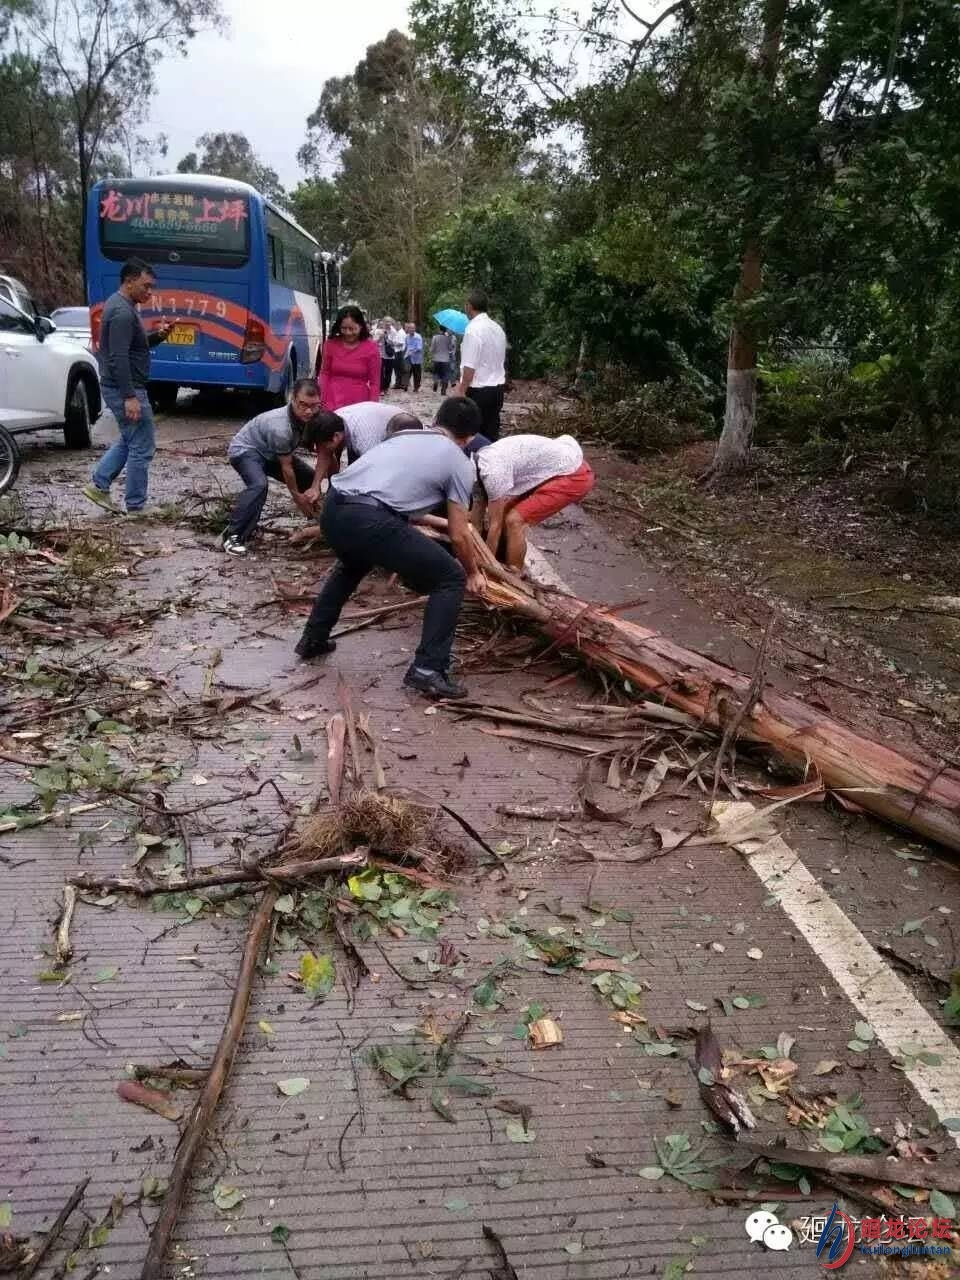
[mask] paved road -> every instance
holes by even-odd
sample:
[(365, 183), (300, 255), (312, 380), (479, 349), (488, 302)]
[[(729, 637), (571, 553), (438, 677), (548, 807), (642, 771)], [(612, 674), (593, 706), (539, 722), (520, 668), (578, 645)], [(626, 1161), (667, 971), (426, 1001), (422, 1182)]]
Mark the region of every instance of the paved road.
[[(778, 1044), (797, 1065), (793, 1092), (812, 1115), (811, 1096), (862, 1097), (861, 1115), (882, 1135), (949, 1152), (954, 1141), (939, 1121), (960, 1115), (960, 1054), (939, 1027), (941, 990), (930, 981), (896, 978), (878, 943), (943, 976), (957, 963), (953, 919), (960, 907), (954, 864), (864, 820), (796, 805), (776, 817), (784, 841), (753, 856), (724, 845), (701, 845), (630, 865), (658, 847), (651, 825), (687, 832), (703, 823), (702, 796), (675, 771), (634, 823), (525, 821), (498, 813), (500, 805), (571, 803), (582, 763), (576, 755), (489, 734), (490, 725), (435, 711), (399, 687), (416, 638), (416, 618), (406, 614), (348, 637), (309, 688), (291, 650), (301, 622), (276, 604), (276, 581), (312, 591), (326, 562), (291, 556), (283, 532), (294, 525), (282, 492), (270, 501), (267, 538), (247, 561), (225, 560), (211, 536), (175, 519), (121, 524), (87, 507), (76, 491), (88, 462), (39, 440), (28, 447), (19, 491), (30, 523), (69, 524), (125, 548), (108, 573), (131, 619), (161, 602), (159, 617), (112, 640), (38, 647), (37, 655), (136, 683), (163, 678), (170, 706), (195, 705), (211, 672), (216, 694), (263, 691), (255, 703), (215, 715), (191, 731), (158, 716), (152, 732), (108, 737), (126, 767), (181, 768), (165, 793), (169, 806), (234, 795), (272, 777), (290, 809), (324, 784), (325, 720), (338, 708), (337, 677), (349, 681), (392, 785), (415, 787), (455, 808), (506, 854), (508, 870), (493, 868), (468, 840), (440, 932), (457, 964), (436, 968), (437, 943), (386, 933), (359, 946), (371, 971), (349, 997), (342, 954), (321, 936), (313, 944), (336, 958), (339, 980), (325, 1002), (313, 1005), (290, 978), (306, 946), (285, 927), (278, 931), (210, 1148), (196, 1173), (170, 1274), (344, 1280), (495, 1275), (498, 1261), (480, 1227), (498, 1232), (517, 1275), (543, 1280), (654, 1275), (765, 1277), (818, 1270), (809, 1242), (774, 1255), (746, 1237), (747, 1206), (721, 1204), (672, 1176), (640, 1177), (660, 1162), (653, 1142), (683, 1134), (710, 1159), (725, 1151), (691, 1069), (692, 1033), (710, 1017), (720, 1045), (747, 1058)], [(0, 1202), (10, 1199), (14, 1230), (43, 1229), (81, 1177), (92, 1174), (84, 1203), (94, 1226), (120, 1193), (127, 1207), (113, 1227), (79, 1241), (76, 1273), (138, 1277), (154, 1203), (136, 1204), (146, 1178), (166, 1178), (177, 1141), (177, 1125), (120, 1101), (115, 1091), (130, 1062), (208, 1061), (227, 1010), (245, 926), (237, 904), (161, 913), (122, 899), (79, 906), (68, 982), (43, 982), (62, 880), (79, 867), (113, 874), (132, 864), (144, 826), (130, 807), (114, 802), (79, 821), (0, 836), (0, 1085)], [(583, 598), (650, 601), (637, 612), (687, 644), (748, 665), (752, 654), (580, 512), (568, 512), (539, 533), (545, 561)], [(153, 497), (182, 506), (237, 488), (222, 451), (244, 408), (186, 403), (161, 425)], [(556, 655), (522, 662), (491, 649), (490, 627), (471, 612), (458, 647), (474, 698), (518, 705), (530, 695), (559, 710), (603, 696), (589, 676), (553, 684), (570, 667)], [(391, 1093), (366, 1059), (373, 1045), (412, 1046), (417, 1026), (441, 1035), (473, 1009), (452, 1070), (486, 1084), (489, 1097), (440, 1086), (455, 1123), (433, 1110), (429, 1084)], [(287, 818), (269, 786), (258, 796), (185, 819), (196, 867), (253, 855), (267, 847)], [(557, 972), (532, 945), (529, 932), (568, 942), (595, 960), (616, 956), (642, 989), (640, 1035), (674, 1051), (649, 1053), (580, 969)], [(816, 1133), (789, 1125), (787, 1106), (744, 1067), (737, 1078), (758, 1115), (757, 1137), (815, 1146)], [(563, 1046), (536, 1052), (514, 1033), (533, 1004), (563, 1026)], [(787, 1223), (830, 1207), (832, 1195), (792, 1204), (771, 1176), (753, 1178)], [(5, 806), (32, 796), (24, 766), (0, 764)], [(62, 727), (34, 739), (2, 739), (4, 749), (56, 751)], [(634, 799), (647, 767), (599, 800), (613, 810)], [(873, 1028), (863, 1052), (849, 1049), (858, 1020)], [(374, 582), (357, 607), (395, 596)], [(310, 1086), (286, 1098), (276, 1082), (303, 1078)], [(893, 1068), (900, 1044), (911, 1046), (907, 1072)], [(501, 978), (478, 994), (477, 985), (502, 960)], [(231, 1210), (216, 1206), (235, 1187), (244, 1199)], [(527, 1133), (514, 1112), (530, 1108)], [(63, 1239), (77, 1240), (79, 1215)]]

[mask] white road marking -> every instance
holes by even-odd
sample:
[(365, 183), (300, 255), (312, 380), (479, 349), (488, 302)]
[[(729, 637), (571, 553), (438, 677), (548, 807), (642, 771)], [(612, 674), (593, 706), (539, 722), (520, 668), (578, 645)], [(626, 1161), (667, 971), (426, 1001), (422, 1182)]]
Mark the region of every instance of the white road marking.
[[(960, 1050), (877, 952), (781, 836), (765, 840), (748, 840), (734, 845), (808, 943), (814, 953), (891, 1056), (903, 1057), (902, 1046), (916, 1046), (941, 1058), (934, 1067), (917, 1061), (904, 1075), (941, 1121), (960, 1116)], [(527, 571), (542, 584), (573, 593), (536, 547), (528, 546)], [(757, 808), (748, 802), (718, 802), (712, 814), (721, 828), (742, 821)], [(960, 1133), (950, 1132), (952, 1140), (960, 1148)], [(850, 1039), (855, 1038), (851, 1020)]]

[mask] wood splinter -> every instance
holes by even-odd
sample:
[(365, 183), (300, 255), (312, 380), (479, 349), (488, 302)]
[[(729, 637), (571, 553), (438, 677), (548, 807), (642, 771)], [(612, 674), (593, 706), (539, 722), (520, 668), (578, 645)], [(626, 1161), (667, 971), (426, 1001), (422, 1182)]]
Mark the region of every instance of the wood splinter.
[(72, 959), (73, 949), (70, 940), (69, 933), (77, 901), (77, 889), (73, 884), (64, 884), (63, 895), (63, 906), (55, 931), (55, 947), (56, 967), (62, 967)]

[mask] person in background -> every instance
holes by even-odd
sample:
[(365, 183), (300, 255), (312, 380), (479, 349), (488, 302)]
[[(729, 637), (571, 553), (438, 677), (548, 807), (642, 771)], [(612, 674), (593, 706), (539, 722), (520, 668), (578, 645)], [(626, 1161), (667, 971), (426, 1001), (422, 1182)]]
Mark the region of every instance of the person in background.
[(222, 549), (229, 555), (246, 556), (249, 542), (258, 524), (268, 492), (268, 478), (284, 481), (297, 508), (308, 518), (316, 515), (315, 470), (295, 454), (297, 449), (340, 438), (341, 448), (344, 436), (344, 423), (335, 413), (321, 410), (318, 390), (313, 378), (304, 378), (295, 383), (289, 404), (259, 415), (246, 424), (231, 440), (227, 452), (229, 462), (246, 485), (236, 502), (227, 528), (221, 540)]
[(392, 352), (394, 379), (395, 389), (406, 390), (405, 369), (405, 359), (406, 333), (402, 325), (394, 324), (390, 332), (389, 339)]
[(441, 396), (446, 397), (451, 375), (450, 356), (450, 334), (444, 329), (431, 337), (430, 351), (433, 379), (433, 392), (437, 392), (439, 387)]
[(417, 331), (415, 323), (409, 321), (405, 326), (405, 347), (404, 351), (405, 365), (405, 390), (412, 378), (414, 392), (419, 392), (421, 385), (424, 355), (424, 343), (422, 335)]
[(83, 492), (89, 500), (110, 511), (118, 512), (110, 497), (110, 486), (126, 467), (125, 504), (128, 514), (142, 510), (146, 502), (150, 462), (155, 452), (155, 425), (147, 392), (150, 370), (150, 349), (165, 341), (174, 326), (175, 320), (163, 322), (148, 337), (137, 308), (148, 300), (156, 282), (154, 270), (140, 258), (129, 258), (120, 269), (120, 288), (104, 304), (97, 354), (104, 402), (117, 421), (120, 435), (100, 460)]
[(377, 343), (381, 361), (380, 386), (381, 396), (389, 390), (393, 369), (393, 351), (390, 339), (393, 323), (391, 317), (384, 317), (380, 322), (378, 328)]
[(504, 398), (506, 341), (504, 329), (488, 315), (488, 302), (486, 294), (481, 290), (473, 290), (468, 296), (465, 309), (469, 319), (464, 335), (460, 353), (461, 367), (460, 379), (453, 391), (454, 395), (467, 396), (475, 402), (481, 411), (484, 433), (493, 443), (499, 439), (501, 412)]
[(447, 331), (449, 351), (449, 368), (448, 370), (450, 383), (455, 385), (459, 380), (458, 355), (458, 344), (457, 335), (451, 330)]
[[(469, 510), (475, 478), (473, 464), (464, 456), (450, 430), (431, 431), (404, 431), (372, 449), (331, 481), (321, 520), (324, 537), (340, 558), (319, 593), (295, 652), (305, 661), (332, 652), (336, 646), (329, 636), (345, 604), (369, 572), (378, 567), (397, 574), (417, 591), (428, 596), (419, 644), (403, 684), (437, 699), (466, 697), (466, 688), (450, 676), (453, 640), (465, 589), (480, 593), (484, 576), (478, 571), (470, 533)], [(410, 525), (411, 518), (445, 503), (448, 532), (454, 555)]]
[[(532, 434), (509, 435), (476, 454), (475, 464), (486, 509), (487, 526), (486, 541), (491, 550), (515, 570), (522, 571), (526, 558), (526, 527), (538, 524), (570, 504), (580, 501), (593, 487), (595, 478), (578, 442), (567, 434), (554, 439)], [(478, 516), (482, 528), (483, 512), (479, 509)]]
[(339, 310), (329, 335), (323, 347), (319, 381), (322, 408), (334, 412), (342, 406), (364, 401), (376, 401), (380, 399), (381, 383), (381, 358), (376, 344), (372, 340), (362, 311), (356, 305), (346, 305)]

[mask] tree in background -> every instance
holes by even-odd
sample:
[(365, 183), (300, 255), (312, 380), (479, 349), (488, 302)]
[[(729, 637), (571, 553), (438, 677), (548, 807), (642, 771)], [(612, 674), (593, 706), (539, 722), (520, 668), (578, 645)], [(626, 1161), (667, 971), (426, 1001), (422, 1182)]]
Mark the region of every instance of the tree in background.
[[(645, 19), (634, 6), (595, 3), (586, 18), (518, 1), (507, 10), (490, 0), (463, 7), (452, 0), (413, 0), (413, 23), (428, 66), (450, 67), (500, 94), (487, 113), (521, 132), (567, 129), (580, 145), (569, 179), (580, 187), (593, 224), (567, 225), (553, 247), (582, 273), (589, 263), (606, 262), (602, 275), (616, 294), (631, 280), (631, 245), (639, 234), (658, 247), (646, 271), (659, 296), (685, 279), (685, 297), (696, 308), (708, 308), (680, 339), (687, 359), (712, 363), (711, 344), (700, 339), (719, 323), (727, 331), (726, 410), (713, 475), (736, 470), (746, 458), (756, 418), (758, 368), (776, 362), (781, 351), (826, 344), (848, 365), (887, 354), (882, 381), (929, 444), (948, 430), (960, 436), (960, 416), (945, 390), (956, 377), (957, 198), (960, 173), (956, 124), (960, 119), (960, 29), (953, 4), (937, 0), (680, 0), (656, 8)], [(687, 264), (694, 270), (677, 275), (670, 264)]]
[(349, 257), (352, 247), (349, 228), (339, 190), (334, 182), (326, 178), (314, 177), (301, 182), (288, 198), (291, 209), (298, 221), (312, 233), (326, 250), (331, 252), (341, 261)]
[(426, 244), (427, 258), (433, 273), (433, 296), (462, 309), (466, 293), (473, 287), (483, 288), (489, 296), (492, 312), (502, 320), (511, 346), (511, 371), (518, 374), (529, 369), (528, 354), (539, 332), (541, 304), (541, 247), (542, 231), (533, 215), (510, 196), (500, 196), (483, 205), (470, 206), (451, 216)]
[(0, 0), (0, 249), (7, 264), (13, 263), (47, 305), (83, 296), (79, 274), (86, 193), (93, 181), (105, 173), (126, 173), (135, 160), (143, 160), (143, 149), (155, 147), (140, 136), (158, 62), (169, 51), (183, 53), (197, 30), (222, 24), (218, 0), (161, 0), (148, 6), (140, 0)]
[(201, 135), (196, 141), (196, 151), (190, 152), (177, 163), (177, 172), (189, 174), (201, 173), (224, 177), (247, 183), (278, 204), (286, 204), (287, 197), (275, 170), (261, 161), (246, 136), (239, 132), (213, 132)]
[[(322, 171), (334, 161), (338, 166), (333, 181), (340, 204), (343, 243), (357, 261), (344, 263), (344, 278), (372, 310), (393, 310), (423, 321), (427, 240), (450, 212), (455, 212), (481, 190), (493, 190), (510, 163), (511, 148), (494, 146), (474, 133), (473, 96), (467, 85), (447, 75), (435, 77), (423, 65), (416, 44), (400, 32), (392, 30), (383, 41), (371, 46), (351, 75), (329, 79), (308, 122), (307, 140), (298, 155), (311, 178), (312, 190), (294, 192), (293, 201), (311, 231), (328, 240), (330, 205), (320, 206), (324, 226), (312, 223), (311, 195), (330, 196), (330, 189), (318, 185), (328, 180)], [(367, 271), (367, 263), (377, 264), (374, 272)]]
[(183, 53), (197, 30), (221, 25), (223, 21), (218, 0), (156, 0), (148, 5), (139, 0), (57, 0), (51, 6), (40, 0), (20, 25), (30, 49), (37, 54), (53, 91), (68, 104), (77, 164), (77, 180), (81, 196), (87, 192), (102, 149), (114, 139), (119, 126), (142, 121), (153, 86), (154, 69), (166, 51)]

